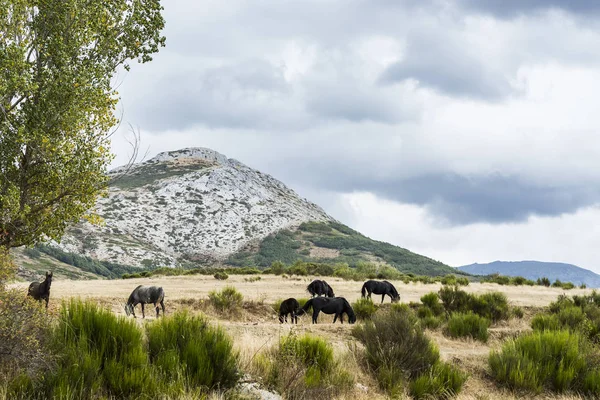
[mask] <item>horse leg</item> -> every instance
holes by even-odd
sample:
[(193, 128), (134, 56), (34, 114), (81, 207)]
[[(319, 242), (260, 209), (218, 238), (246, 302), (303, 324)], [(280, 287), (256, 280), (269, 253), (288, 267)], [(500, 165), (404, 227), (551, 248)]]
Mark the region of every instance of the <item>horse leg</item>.
[(315, 324), (317, 323), (318, 313), (319, 315), (319, 310), (315, 309), (313, 311), (312, 323)]
[(371, 293), (369, 290), (368, 293), (367, 298), (370, 299), (371, 299)]
[(157, 303), (154, 303), (154, 305), (156, 312), (156, 318), (159, 318), (159, 307)]
[(164, 318), (165, 310), (164, 301), (162, 300), (161, 299), (160, 304), (162, 309), (163, 315)]
[(340, 316), (340, 320), (341, 324), (345, 323), (343, 321), (343, 313), (341, 313)]
[(144, 308), (145, 304), (142, 302), (141, 304), (143, 319), (145, 319), (145, 313)]
[(48, 297), (44, 299), (46, 304), (46, 310), (48, 309), (49, 297)]
[(383, 303), (385, 298), (385, 294), (386, 293), (382, 294), (382, 298), (381, 303)]

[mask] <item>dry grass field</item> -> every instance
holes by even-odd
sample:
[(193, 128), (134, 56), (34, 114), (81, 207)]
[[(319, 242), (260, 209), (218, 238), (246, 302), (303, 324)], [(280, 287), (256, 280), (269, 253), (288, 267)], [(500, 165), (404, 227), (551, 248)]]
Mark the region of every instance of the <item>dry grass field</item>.
[[(301, 317), (298, 325), (280, 324), (272, 307), (275, 301), (290, 297), (305, 298), (309, 296), (305, 289), (312, 278), (287, 278), (265, 275), (259, 281), (249, 282), (250, 276), (230, 276), (227, 281), (219, 281), (210, 276), (193, 275), (176, 277), (156, 277), (144, 279), (79, 281), (55, 280), (52, 284), (50, 307), (52, 313), (57, 311), (61, 299), (72, 297), (88, 298), (110, 308), (117, 314), (124, 314), (123, 305), (133, 289), (140, 284), (162, 286), (165, 291), (165, 303), (168, 313), (183, 308), (206, 313), (229, 332), (241, 353), (243, 367), (252, 374), (252, 359), (256, 353), (275, 344), (281, 336), (293, 330), (299, 333), (309, 333), (323, 337), (333, 345), (337, 355), (355, 376), (360, 386), (344, 398), (361, 399), (386, 398), (377, 388), (376, 383), (360, 367), (360, 361), (355, 350), (356, 343), (350, 333), (351, 325), (332, 324), (332, 316), (321, 314), (317, 325), (311, 324), (308, 316)], [(574, 294), (590, 293), (590, 289), (575, 289), (567, 291), (555, 288), (520, 286), (501, 286), (494, 284), (471, 284), (463, 289), (469, 292), (482, 293), (490, 291), (499, 291), (505, 293), (512, 305), (521, 306), (525, 312), (524, 319), (513, 319), (490, 327), (490, 340), (485, 344), (470, 340), (455, 340), (444, 337), (439, 331), (428, 333), (439, 347), (443, 359), (459, 366), (471, 375), (458, 399), (511, 399), (534, 398), (529, 395), (511, 393), (497, 388), (487, 375), (487, 357), (491, 349), (499, 348), (504, 340), (529, 329), (529, 323), (533, 314), (556, 299), (561, 293)], [(220, 289), (228, 285), (236, 287), (244, 296), (244, 307), (239, 315), (223, 316), (213, 310), (205, 300), (211, 290)], [(399, 281), (393, 281), (401, 296), (401, 302), (418, 302), (423, 294), (439, 290), (439, 284), (404, 283)], [(346, 297), (351, 303), (359, 298), (362, 282), (346, 281), (334, 278), (325, 278), (333, 288), (336, 295)], [(576, 397), (569, 396), (541, 395), (537, 399), (571, 399)], [(139, 323), (145, 323), (155, 318), (148, 306), (146, 320), (138, 319)], [(11, 287), (26, 290), (28, 283), (13, 283)], [(135, 313), (141, 316), (139, 305)], [(378, 304), (381, 298), (373, 298)]]

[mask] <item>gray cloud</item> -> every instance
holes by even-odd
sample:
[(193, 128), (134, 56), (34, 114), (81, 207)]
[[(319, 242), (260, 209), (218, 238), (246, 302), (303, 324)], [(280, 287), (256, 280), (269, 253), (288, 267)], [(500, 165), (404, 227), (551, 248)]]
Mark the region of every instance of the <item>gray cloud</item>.
[(561, 9), (570, 12), (584, 15), (591, 12), (595, 13), (600, 11), (600, 2), (593, 0), (488, 0), (484, 1), (474, 0), (458, 0), (458, 4), (463, 7), (492, 14), (503, 18), (551, 9)]

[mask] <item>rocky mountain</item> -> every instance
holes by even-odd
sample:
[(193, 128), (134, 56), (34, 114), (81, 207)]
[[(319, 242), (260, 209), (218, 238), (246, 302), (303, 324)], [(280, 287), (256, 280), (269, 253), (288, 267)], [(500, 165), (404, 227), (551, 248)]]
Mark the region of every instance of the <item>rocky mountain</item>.
[(474, 264), (458, 267), (458, 270), (476, 275), (488, 275), (497, 273), (502, 275), (511, 276), (521, 276), (535, 281), (539, 278), (546, 277), (553, 282), (557, 279), (564, 282), (571, 282), (577, 285), (585, 284), (589, 287), (597, 288), (600, 287), (600, 275), (590, 271), (571, 264), (550, 262), (530, 261), (507, 262), (503, 261), (497, 261), (485, 264)]
[(190, 148), (162, 153), (147, 161), (133, 165), (130, 169), (118, 168), (110, 172), (111, 180), (108, 196), (99, 199), (96, 211), (104, 220), (102, 227), (83, 222), (69, 230), (58, 246), (62, 250), (100, 260), (135, 266), (173, 266), (188, 262), (223, 260), (251, 242), (259, 241), (271, 233), (309, 221), (333, 221), (320, 207), (300, 197), (278, 180), (212, 150), (203, 148)]
[(27, 271), (39, 273), (51, 269), (64, 276), (85, 279), (94, 277), (115, 278), (138, 269), (167, 266), (188, 267), (211, 264), (266, 267), (276, 260), (291, 264), (299, 260), (307, 262), (344, 263), (354, 267), (364, 263), (389, 264), (403, 272), (424, 275), (445, 275), (457, 271), (440, 262), (388, 243), (373, 240), (334, 220), (316, 205), (300, 197), (278, 180), (212, 150), (203, 148), (191, 148), (159, 154), (150, 160), (125, 168), (118, 168), (110, 172), (111, 183), (107, 196), (99, 199), (95, 211), (105, 222), (99, 226), (83, 222), (69, 229), (60, 242), (37, 246), (33, 249), (19, 249), (14, 252), (25, 278)]

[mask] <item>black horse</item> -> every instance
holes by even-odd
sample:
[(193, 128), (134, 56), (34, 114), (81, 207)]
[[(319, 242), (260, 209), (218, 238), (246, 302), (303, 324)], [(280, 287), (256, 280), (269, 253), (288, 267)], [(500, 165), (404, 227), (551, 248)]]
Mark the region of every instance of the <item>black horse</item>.
[(381, 281), (369, 280), (363, 284), (361, 291), (362, 297), (366, 297), (371, 298), (371, 293), (380, 294), (382, 295), (382, 299), (381, 303), (383, 303), (385, 296), (386, 295), (390, 296), (392, 302), (397, 302), (401, 299), (396, 289), (390, 282), (386, 281)]
[(162, 287), (140, 285), (134, 289), (125, 305), (125, 312), (128, 317), (131, 313), (136, 318), (134, 311), (134, 309), (137, 304), (141, 304), (143, 318), (145, 318), (144, 307), (145, 304), (153, 304), (156, 311), (156, 317), (159, 318), (159, 309), (158, 304), (160, 304), (164, 315), (165, 311), (164, 302), (164, 292)]
[(53, 273), (51, 272), (46, 272), (46, 276), (45, 280), (41, 283), (37, 282), (32, 282), (29, 286), (27, 295), (33, 297), (34, 299), (39, 301), (43, 299), (46, 303), (46, 310), (48, 306), (50, 294), (50, 289), (52, 281)]
[(307, 290), (311, 295), (311, 297), (318, 296), (335, 297), (333, 290), (326, 281), (322, 280), (314, 280), (307, 286)]
[(297, 315), (302, 315), (308, 311), (311, 307), (313, 310), (312, 323), (317, 323), (318, 316), (321, 311), (327, 314), (335, 314), (333, 322), (334, 324), (339, 317), (341, 323), (343, 324), (343, 314), (347, 313), (349, 323), (353, 323), (356, 322), (356, 317), (352, 308), (346, 299), (342, 297), (331, 298), (317, 297), (307, 301), (303, 308), (299, 311)]
[(299, 302), (294, 298), (289, 298), (281, 303), (279, 310), (279, 321), (282, 323), (287, 322), (287, 315), (290, 314), (291, 316), (291, 323), (297, 323), (297, 313), (299, 312), (300, 308)]

